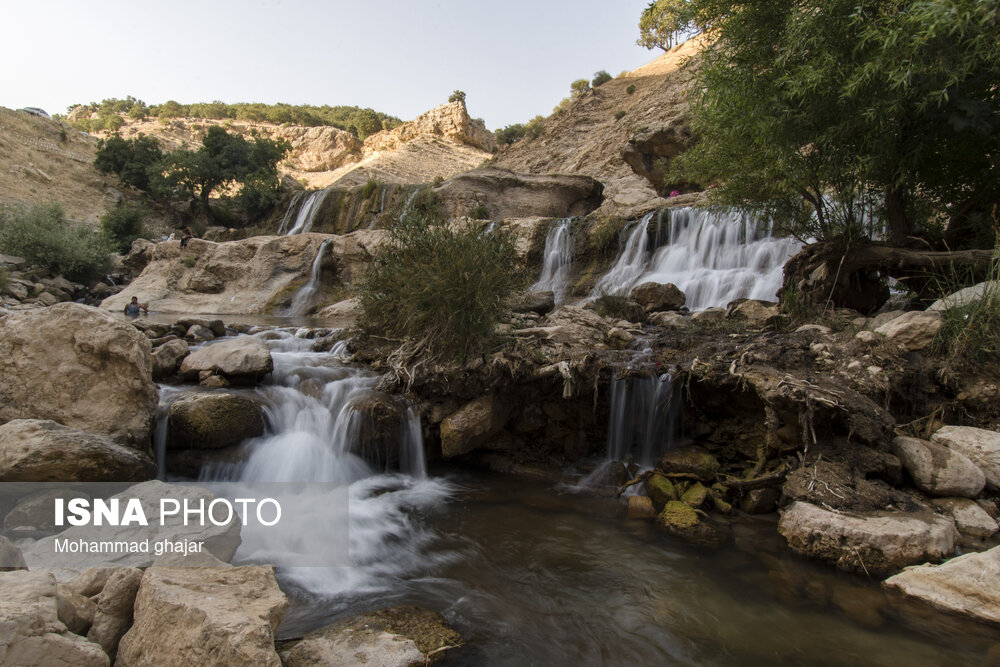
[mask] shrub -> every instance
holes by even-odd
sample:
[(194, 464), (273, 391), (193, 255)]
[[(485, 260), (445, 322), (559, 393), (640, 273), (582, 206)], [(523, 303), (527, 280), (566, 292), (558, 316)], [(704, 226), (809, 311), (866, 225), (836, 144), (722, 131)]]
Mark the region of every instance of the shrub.
[(943, 319), (942, 326), (936, 337), (934, 347), (935, 351), (955, 361), (980, 363), (1000, 359), (1000, 243), (994, 250), (992, 263), (985, 284), (984, 292), (980, 297), (965, 304), (949, 308), (942, 313)]
[(541, 135), (544, 130), (544, 118), (540, 115), (531, 119), (525, 126), (525, 136), (534, 139)]
[(34, 205), (29, 209), (18, 208), (0, 209), (0, 250), (5, 253), (20, 256), (32, 264), (46, 268), (71, 280), (85, 282), (106, 274), (111, 268), (111, 248), (104, 235), (84, 225), (67, 220), (59, 204)]
[(460, 90), (456, 90), (448, 97), (448, 103), (461, 102), (464, 106), (466, 98), (466, 93)]
[(590, 82), (585, 79), (579, 79), (572, 82), (570, 87), (573, 94), (581, 94), (590, 88)]
[(596, 88), (613, 79), (613, 77), (606, 71), (602, 70), (595, 73), (592, 81), (591, 82), (592, 87)]
[(378, 187), (378, 182), (374, 178), (370, 178), (365, 184), (362, 188), (361, 193), (362, 199), (368, 199), (375, 191)]
[(525, 125), (518, 123), (496, 130), (494, 134), (498, 145), (502, 146), (511, 144), (519, 140), (525, 136), (526, 130)]
[(101, 229), (110, 244), (116, 248), (119, 253), (124, 254), (128, 253), (134, 240), (144, 236), (143, 221), (147, 214), (145, 207), (129, 205), (126, 201), (108, 210), (100, 221)]
[(614, 117), (616, 121), (621, 119), (626, 115), (626, 111), (622, 110), (620, 110), (615, 113)]
[(467, 216), (473, 220), (487, 220), (490, 216), (488, 208), (481, 204), (471, 207), (468, 211)]
[(255, 222), (261, 219), (271, 211), (280, 202), (280, 195), (278, 189), (278, 182), (276, 178), (262, 177), (250, 177), (242, 186), (234, 198), (236, 204), (244, 213), (249, 222)]
[(626, 89), (626, 94), (630, 95), (634, 94), (636, 90), (636, 86), (634, 84), (630, 84)]
[(367, 331), (408, 339), (419, 347), (425, 346), (434, 352), (463, 357), (473, 354), (485, 345), (513, 293), (523, 283), (521, 273), (512, 269), (516, 264), (515, 237), (502, 231), (483, 236), (476, 224), (470, 222), (449, 225), (429, 216), (412, 216), (403, 219), (392, 228), (388, 241), (379, 247), (361, 288), (362, 325)]

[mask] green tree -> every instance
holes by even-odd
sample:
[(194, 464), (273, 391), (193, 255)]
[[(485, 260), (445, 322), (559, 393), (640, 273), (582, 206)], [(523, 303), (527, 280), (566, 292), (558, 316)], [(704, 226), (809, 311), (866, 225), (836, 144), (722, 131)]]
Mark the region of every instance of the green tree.
[(161, 161), (163, 156), (157, 139), (140, 134), (132, 139), (125, 139), (116, 134), (106, 139), (99, 141), (94, 163), (95, 167), (103, 173), (116, 173), (122, 182), (144, 191), (150, 191), (150, 170)]
[(365, 108), (357, 111), (352, 118), (352, 124), (356, 131), (358, 138), (363, 139), (382, 130), (382, 121), (377, 112), (369, 108)]
[(582, 94), (590, 88), (590, 82), (586, 79), (579, 79), (571, 82), (571, 90), (574, 95)]
[(591, 82), (592, 87), (596, 88), (613, 79), (613, 77), (606, 71), (602, 70), (595, 73), (592, 81)]
[(692, 3), (687, 0), (656, 0), (648, 5), (641, 15), (639, 24), (640, 34), (637, 44), (648, 49), (658, 48), (667, 51), (677, 44), (681, 35), (693, 28), (692, 11)]
[(460, 102), (465, 106), (466, 94), (464, 91), (456, 90), (449, 96), (448, 101), (449, 103)]

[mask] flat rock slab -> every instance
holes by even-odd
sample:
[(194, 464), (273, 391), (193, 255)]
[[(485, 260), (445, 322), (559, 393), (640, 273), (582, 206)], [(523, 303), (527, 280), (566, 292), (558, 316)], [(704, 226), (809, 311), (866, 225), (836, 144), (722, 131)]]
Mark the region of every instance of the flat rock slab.
[(939, 610), (959, 614), (1000, 628), (1000, 546), (987, 551), (963, 555), (936, 566), (927, 564), (908, 568), (884, 581), (883, 586), (924, 602)]
[(944, 426), (931, 436), (932, 441), (946, 446), (963, 454), (981, 469), (985, 475), (987, 484), (991, 488), (1000, 490), (1000, 433), (988, 430), (962, 426)]
[(831, 511), (809, 503), (796, 501), (784, 511), (779, 522), (778, 530), (786, 539), (790, 548), (801, 554), (829, 562), (842, 569), (882, 573), (899, 569), (908, 565), (941, 559), (953, 552), (958, 533), (951, 519), (932, 513), (883, 512), (850, 514)]
[(915, 351), (924, 349), (933, 341), (935, 336), (942, 325), (941, 313), (933, 311), (913, 311), (905, 313), (878, 327), (875, 332), (898, 344), (908, 351)]
[(259, 380), (273, 370), (273, 361), (269, 350), (261, 340), (252, 336), (239, 336), (200, 347), (189, 354), (181, 363), (180, 372), (182, 376), (195, 378), (203, 371), (210, 371), (234, 380)]
[(929, 494), (937, 496), (953, 496), (973, 498), (981, 493), (986, 483), (986, 478), (982, 470), (967, 457), (956, 449), (952, 449), (941, 444), (911, 437), (899, 436), (892, 441), (892, 451), (898, 457), (918, 488)]

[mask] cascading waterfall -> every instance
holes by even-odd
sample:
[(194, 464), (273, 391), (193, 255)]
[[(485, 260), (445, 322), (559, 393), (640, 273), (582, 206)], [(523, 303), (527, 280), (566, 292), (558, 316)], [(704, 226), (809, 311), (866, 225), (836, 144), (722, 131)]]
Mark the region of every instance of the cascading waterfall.
[(673, 444), (679, 424), (680, 403), (675, 398), (674, 380), (669, 373), (657, 376), (626, 375), (612, 379), (610, 399), (610, 412), (607, 445), (607, 459), (616, 461), (631, 458), (637, 463), (646, 467), (654, 465), (659, 454), (669, 449)]
[(313, 298), (318, 290), (322, 266), (322, 260), (327, 249), (331, 243), (331, 239), (327, 239), (321, 243), (311, 267), (309, 279), (305, 285), (296, 292), (285, 314), (289, 316), (295, 317), (303, 315), (311, 304)]
[(564, 301), (569, 284), (572, 267), (572, 239), (570, 229), (571, 219), (567, 218), (562, 220), (550, 230), (546, 238), (542, 271), (539, 279), (530, 289), (534, 291), (544, 291), (551, 290), (555, 296), (555, 301), (557, 305)]
[(673, 283), (686, 294), (686, 307), (693, 311), (726, 304), (737, 298), (775, 300), (782, 281), (784, 263), (802, 247), (795, 239), (771, 237), (771, 225), (735, 212), (720, 213), (686, 208), (657, 213), (668, 215), (668, 233), (664, 236), (659, 217), (654, 241), (660, 248), (650, 248), (649, 224), (655, 214), (647, 214), (630, 233), (616, 263), (595, 285), (591, 299), (603, 294), (627, 294), (636, 285), (646, 282)]
[(288, 231), (289, 227), (292, 225), (297, 213), (300, 209), (302, 201), (306, 196), (305, 191), (295, 192), (290, 201), (285, 213), (277, 229), (276, 235), (285, 235)]
[[(330, 192), (329, 188), (312, 192), (307, 196), (303, 193), (299, 193), (293, 198), (279, 227), (278, 234), (291, 235), (310, 232), (315, 221), (315, 218), (322, 206), (323, 201)], [(288, 232), (282, 231), (287, 228), (291, 219), (291, 212), (303, 197), (306, 197), (304, 202), (298, 207), (294, 222)]]

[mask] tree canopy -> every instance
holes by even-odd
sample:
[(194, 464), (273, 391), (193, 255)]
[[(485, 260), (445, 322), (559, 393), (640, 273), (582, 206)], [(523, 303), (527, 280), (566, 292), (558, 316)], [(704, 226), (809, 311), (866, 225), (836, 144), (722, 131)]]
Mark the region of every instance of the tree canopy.
[(703, 32), (707, 43), (695, 66), (693, 125), (700, 142), (673, 163), (671, 176), (711, 185), (714, 202), (770, 214), (799, 234), (821, 238), (886, 236), (899, 245), (916, 235), (933, 240), (945, 222), (954, 243), (993, 245), (1000, 198), (1000, 4), (995, 0), (781, 0), (738, 2), (719, 0), (659, 0), (644, 11), (643, 21), (659, 27), (649, 35), (694, 28)]

